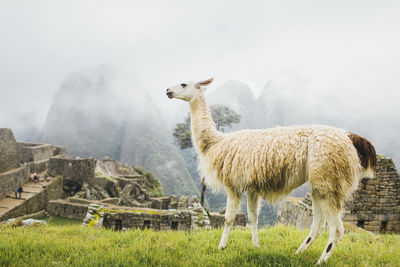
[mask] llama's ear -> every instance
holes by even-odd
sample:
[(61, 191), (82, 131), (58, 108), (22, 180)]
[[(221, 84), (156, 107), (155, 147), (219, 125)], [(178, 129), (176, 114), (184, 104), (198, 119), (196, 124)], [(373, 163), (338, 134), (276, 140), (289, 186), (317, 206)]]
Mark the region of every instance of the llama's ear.
[(197, 83), (198, 86), (206, 86), (210, 84), (210, 82), (211, 84), (214, 78), (209, 78), (211, 79), (208, 79), (204, 81), (202, 81)]

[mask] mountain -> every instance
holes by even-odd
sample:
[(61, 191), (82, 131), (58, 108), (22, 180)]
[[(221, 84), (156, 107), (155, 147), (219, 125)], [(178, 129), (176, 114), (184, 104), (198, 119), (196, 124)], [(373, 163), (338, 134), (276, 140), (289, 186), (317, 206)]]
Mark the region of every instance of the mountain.
[(254, 112), (253, 109), (256, 102), (256, 99), (250, 87), (246, 84), (240, 81), (236, 80), (230, 80), (225, 83), (216, 89), (207, 96), (207, 101), (209, 105), (217, 104), (221, 104), (226, 106), (230, 108), (236, 112), (241, 115), (241, 120), (239, 124), (235, 124), (230, 130), (234, 130), (246, 128), (252, 128), (249, 123)]
[(55, 144), (67, 146), (71, 155), (86, 156), (98, 158), (109, 157), (133, 165), (141, 165), (152, 171), (162, 184), (163, 193), (167, 195), (171, 194), (186, 195), (198, 194), (198, 191), (188, 171), (184, 160), (173, 143), (172, 137), (160, 118), (160, 112), (154, 104), (146, 91), (129, 78), (118, 72), (112, 66), (103, 65), (93, 69), (71, 73), (62, 83), (55, 96), (42, 131), (40, 141)]

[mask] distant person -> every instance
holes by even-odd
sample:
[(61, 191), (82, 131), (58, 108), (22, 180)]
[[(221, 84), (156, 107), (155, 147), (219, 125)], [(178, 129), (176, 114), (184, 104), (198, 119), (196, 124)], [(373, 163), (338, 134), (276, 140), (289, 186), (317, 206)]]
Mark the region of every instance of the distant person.
[(34, 173), (34, 180), (33, 178), (34, 183), (38, 183), (39, 181), (39, 177), (37, 173)]
[(17, 191), (19, 195), (19, 199), (21, 199), (21, 194), (22, 196), (23, 189), (21, 185), (19, 185)]
[(18, 197), (17, 198), (18, 192), (18, 187), (15, 187), (14, 191), (15, 195), (16, 200)]
[(21, 159), (20, 163), (20, 167), (23, 167), (24, 163)]

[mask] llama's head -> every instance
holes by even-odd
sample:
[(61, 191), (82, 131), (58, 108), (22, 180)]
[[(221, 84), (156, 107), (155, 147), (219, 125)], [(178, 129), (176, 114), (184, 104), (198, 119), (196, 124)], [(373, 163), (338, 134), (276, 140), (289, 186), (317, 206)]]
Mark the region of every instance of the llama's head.
[(190, 82), (182, 83), (178, 85), (168, 88), (166, 93), (169, 99), (175, 98), (184, 100), (188, 102), (189, 101), (194, 97), (197, 95), (202, 93), (206, 88), (213, 80), (213, 78), (204, 81), (198, 82)]

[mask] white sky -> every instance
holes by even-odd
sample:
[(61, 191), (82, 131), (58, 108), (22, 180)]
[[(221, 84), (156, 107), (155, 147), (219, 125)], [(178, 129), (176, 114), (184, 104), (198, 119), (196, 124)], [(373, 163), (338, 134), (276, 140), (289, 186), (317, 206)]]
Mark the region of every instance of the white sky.
[[(257, 94), (267, 81), (286, 75), (296, 87), (296, 81), (302, 81), (301, 90), (306, 90), (311, 97), (315, 95), (335, 98), (347, 103), (369, 106), (367, 110), (373, 113), (383, 109), (382, 115), (400, 113), (398, 102), (400, 98), (400, 1), (240, 1), (82, 1), (35, 1), (1, 0), (0, 5), (0, 127), (13, 127), (21, 114), (34, 113), (39, 122), (43, 122), (54, 95), (63, 80), (70, 72), (93, 67), (107, 62), (137, 77), (144, 90), (149, 90), (155, 102), (164, 109), (172, 109), (177, 105), (165, 98), (165, 89), (171, 85), (188, 80), (199, 80), (214, 76), (216, 87), (232, 77), (248, 83)], [(399, 120), (392, 115), (386, 119)]]

